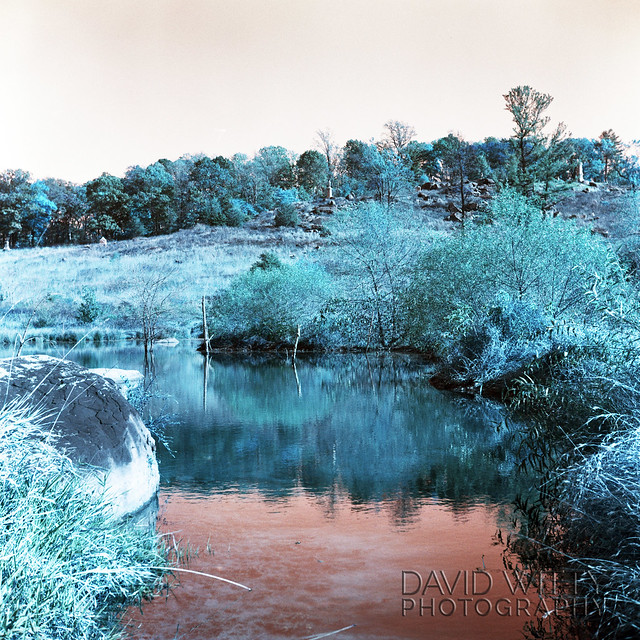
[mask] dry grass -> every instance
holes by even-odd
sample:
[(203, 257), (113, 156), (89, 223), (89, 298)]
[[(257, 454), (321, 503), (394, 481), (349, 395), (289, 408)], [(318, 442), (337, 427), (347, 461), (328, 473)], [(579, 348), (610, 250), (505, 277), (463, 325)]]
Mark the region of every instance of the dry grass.
[(273, 251), (287, 262), (313, 252), (325, 242), (317, 233), (308, 233), (294, 229), (280, 229), (254, 224), (240, 228), (200, 226), (170, 235), (113, 242), (105, 246), (91, 245), (16, 250), (0, 253), (0, 338), (12, 340), (31, 318), (31, 333), (43, 335), (83, 334), (89, 328), (76, 320), (76, 315), (84, 286), (92, 288), (103, 311), (97, 323), (103, 333), (112, 330), (137, 330), (134, 309), (138, 300), (141, 281), (153, 274), (168, 274), (167, 291), (170, 295), (169, 311), (166, 320), (169, 332), (181, 335), (198, 324), (200, 296), (209, 295), (226, 286), (232, 277), (247, 270), (265, 250)]

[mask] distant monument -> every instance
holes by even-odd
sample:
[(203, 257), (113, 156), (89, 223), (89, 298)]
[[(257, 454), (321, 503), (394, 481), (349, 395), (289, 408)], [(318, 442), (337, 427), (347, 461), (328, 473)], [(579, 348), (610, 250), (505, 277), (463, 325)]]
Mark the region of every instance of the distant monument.
[(333, 199), (333, 193), (332, 189), (331, 180), (328, 180), (328, 185), (325, 191), (325, 199), (329, 200)]

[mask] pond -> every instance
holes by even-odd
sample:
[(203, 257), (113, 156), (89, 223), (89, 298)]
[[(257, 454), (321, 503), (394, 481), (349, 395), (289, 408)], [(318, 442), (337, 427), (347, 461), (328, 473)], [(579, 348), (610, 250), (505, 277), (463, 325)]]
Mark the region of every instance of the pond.
[[(428, 365), (413, 357), (348, 355), (299, 359), (296, 369), (282, 359), (219, 355), (206, 362), (191, 343), (172, 348), (157, 347), (149, 376), (151, 399), (145, 409), (147, 422), (164, 425), (164, 445), (157, 446), (161, 477), (159, 528), (189, 556), (182, 568), (220, 576), (250, 587), (252, 591), (196, 574), (178, 573), (179, 587), (126, 617), (132, 637), (141, 639), (278, 638), (316, 638), (337, 631), (339, 640), (370, 638), (458, 638), (471, 632), (475, 638), (512, 639), (536, 616), (536, 598), (513, 585), (503, 563), (504, 540), (510, 527), (511, 502), (527, 481), (516, 474), (511, 432), (496, 405), (471, 401), (430, 388)], [(78, 347), (67, 356), (85, 366), (145, 370), (142, 349), (136, 346)], [(51, 355), (64, 355), (64, 349), (48, 349)]]

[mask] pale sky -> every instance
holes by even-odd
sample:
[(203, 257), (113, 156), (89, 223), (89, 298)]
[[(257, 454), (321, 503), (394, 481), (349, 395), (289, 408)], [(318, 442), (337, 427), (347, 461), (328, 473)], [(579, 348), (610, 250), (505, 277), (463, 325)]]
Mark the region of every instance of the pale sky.
[(37, 177), (57, 177), (81, 182), (107, 171), (121, 176), (128, 166), (188, 154), (230, 155), (240, 152), (251, 155), (264, 145), (282, 145), (298, 153), (313, 147), (317, 129), (331, 129), (340, 145), (350, 138), (380, 139), (385, 121), (398, 119), (414, 126), (420, 140), (430, 141), (455, 130), (470, 140), (510, 135), (511, 121), (502, 97), (511, 87), (526, 83), (555, 97), (549, 112), (553, 123), (563, 120), (575, 136), (595, 137), (611, 127), (625, 140), (640, 139), (640, 0), (0, 0), (0, 169), (23, 168)]

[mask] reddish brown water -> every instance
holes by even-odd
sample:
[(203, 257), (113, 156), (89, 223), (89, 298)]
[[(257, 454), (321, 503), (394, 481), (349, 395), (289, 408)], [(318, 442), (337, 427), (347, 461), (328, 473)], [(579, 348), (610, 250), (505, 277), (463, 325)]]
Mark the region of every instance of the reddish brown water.
[[(520, 631), (533, 614), (537, 603), (529, 593), (527, 605), (521, 594), (512, 595), (503, 574), (502, 545), (495, 542), (496, 524), (503, 516), (499, 507), (473, 504), (463, 508), (425, 501), (408, 523), (397, 518), (398, 505), (392, 500), (367, 507), (354, 506), (343, 495), (317, 497), (300, 491), (289, 497), (269, 500), (257, 493), (224, 493), (204, 496), (173, 489), (161, 494), (160, 528), (200, 551), (184, 568), (218, 575), (251, 587), (251, 592), (205, 577), (183, 574), (168, 597), (161, 597), (128, 617), (134, 638), (168, 640), (307, 638), (356, 625), (333, 636), (342, 640), (368, 638), (509, 639), (521, 637)], [(475, 574), (475, 596), (473, 571), (484, 569), (493, 577), (490, 589), (487, 574)], [(419, 612), (421, 593), (408, 593), (422, 590), (422, 617)], [(433, 569), (439, 579), (428, 578)], [(453, 595), (446, 593), (447, 582)], [(434, 597), (433, 615), (429, 608)]]

